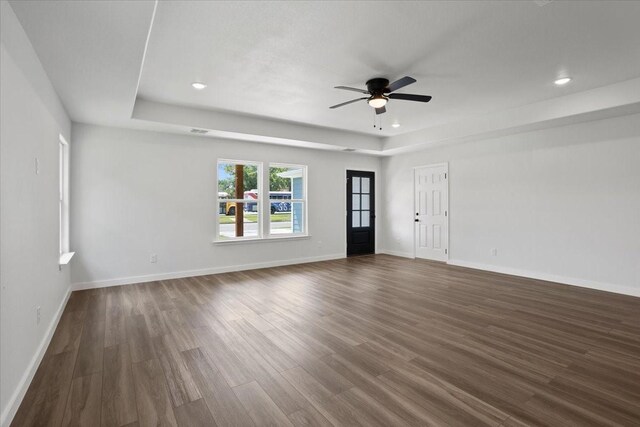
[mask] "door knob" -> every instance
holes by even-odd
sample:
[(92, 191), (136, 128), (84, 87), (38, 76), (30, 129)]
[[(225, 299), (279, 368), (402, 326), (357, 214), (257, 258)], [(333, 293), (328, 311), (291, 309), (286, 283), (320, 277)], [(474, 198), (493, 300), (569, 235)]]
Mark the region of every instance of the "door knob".
[(415, 219), (414, 222), (420, 222), (420, 220), (419, 219)]

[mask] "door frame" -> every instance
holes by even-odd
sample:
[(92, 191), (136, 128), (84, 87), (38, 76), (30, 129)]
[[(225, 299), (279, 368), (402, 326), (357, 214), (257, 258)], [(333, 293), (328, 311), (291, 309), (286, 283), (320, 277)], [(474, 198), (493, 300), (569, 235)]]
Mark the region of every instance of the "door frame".
[(378, 212), (377, 205), (378, 203), (376, 194), (378, 190), (378, 171), (370, 169), (369, 170), (358, 167), (345, 167), (344, 173), (343, 200), (343, 211), (345, 212), (342, 229), (344, 233), (343, 241), (344, 243), (344, 256), (349, 258), (348, 251), (348, 245), (347, 222), (348, 215), (347, 202), (347, 188), (346, 184), (348, 180), (348, 171), (365, 172), (372, 173), (374, 176), (373, 185), (374, 183), (374, 202), (372, 206), (374, 211), (374, 251), (372, 254), (378, 254), (377, 235), (377, 222)]
[[(438, 163), (417, 166), (413, 167), (413, 200), (414, 198), (413, 212), (416, 212), (418, 202), (416, 199), (416, 175), (417, 169), (432, 167), (446, 167), (446, 173), (447, 175), (446, 180), (447, 202), (445, 207), (446, 215), (445, 213), (446, 221), (446, 243), (445, 254), (446, 256), (444, 261), (434, 260), (428, 260), (432, 261), (448, 263), (450, 258), (450, 242), (449, 238), (450, 232), (450, 215), (449, 202), (450, 190), (449, 181), (450, 177), (449, 168), (449, 162), (442, 162)], [(414, 221), (413, 228), (413, 258), (417, 259), (417, 253), (416, 226)], [(422, 260), (427, 258), (418, 258)], [(414, 218), (413, 213), (411, 218)]]

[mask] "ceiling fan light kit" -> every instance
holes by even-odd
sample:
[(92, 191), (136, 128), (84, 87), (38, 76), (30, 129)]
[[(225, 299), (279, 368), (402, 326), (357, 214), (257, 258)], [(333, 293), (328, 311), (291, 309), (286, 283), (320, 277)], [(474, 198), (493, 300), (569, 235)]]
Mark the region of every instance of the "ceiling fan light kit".
[(368, 96), (355, 99), (328, 107), (334, 109), (340, 107), (362, 100), (366, 100), (371, 107), (375, 109), (376, 114), (382, 114), (386, 112), (385, 106), (390, 99), (395, 99), (413, 101), (425, 103), (431, 101), (431, 96), (408, 94), (392, 93), (397, 90), (416, 82), (414, 78), (406, 76), (390, 84), (389, 79), (383, 78), (374, 78), (366, 82), (367, 90), (343, 86), (338, 86), (334, 88), (357, 92)]
[(385, 106), (388, 100), (388, 98), (383, 95), (376, 95), (378, 96), (373, 96), (367, 101), (370, 106), (376, 109), (380, 108)]

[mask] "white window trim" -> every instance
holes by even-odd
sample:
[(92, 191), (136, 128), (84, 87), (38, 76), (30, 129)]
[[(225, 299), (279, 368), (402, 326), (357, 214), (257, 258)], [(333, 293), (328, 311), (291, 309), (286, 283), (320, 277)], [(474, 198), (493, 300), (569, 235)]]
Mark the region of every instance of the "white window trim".
[(216, 163), (215, 177), (216, 193), (217, 195), (219, 177), (218, 174), (218, 167), (220, 163), (248, 165), (256, 166), (258, 170), (257, 174), (258, 176), (257, 188), (258, 192), (258, 197), (257, 201), (254, 199), (225, 199), (224, 202), (249, 203), (257, 203), (258, 211), (258, 231), (257, 236), (247, 236), (222, 239), (220, 237), (220, 225), (218, 209), (219, 207), (220, 199), (216, 197), (215, 234), (214, 242), (218, 243), (235, 242), (242, 241), (259, 240), (263, 238), (263, 228), (262, 201), (263, 173), (263, 162), (248, 160), (241, 160), (227, 159), (219, 158)]
[(293, 202), (299, 202), (303, 203), (303, 232), (299, 233), (277, 234), (272, 234), (271, 231), (270, 211), (271, 205), (271, 199), (267, 198), (264, 202), (264, 211), (269, 213), (269, 217), (265, 217), (265, 226), (266, 236), (277, 239), (287, 237), (293, 238), (298, 237), (304, 237), (309, 235), (308, 226), (308, 201), (307, 178), (307, 172), (308, 166), (306, 165), (283, 163), (268, 163), (267, 168), (265, 168), (265, 182), (269, 182), (271, 167), (286, 168), (298, 168), (303, 170), (303, 199), (290, 199), (290, 203), (292, 204), (292, 222), (293, 220)]
[(212, 244), (213, 243), (217, 245), (235, 244), (248, 243), (271, 243), (279, 241), (303, 240), (310, 239), (312, 235), (306, 234), (298, 234), (292, 235), (278, 235), (260, 238), (239, 238), (223, 240), (213, 240)]
[(69, 234), (69, 147), (69, 143), (60, 133), (59, 138), (59, 198), (59, 265), (64, 265), (68, 264), (75, 253), (70, 251)]
[[(308, 226), (308, 185), (307, 181), (308, 165), (281, 163), (266, 163), (268, 167), (264, 167), (264, 162), (249, 160), (240, 160), (219, 158), (216, 163), (215, 177), (216, 193), (218, 195), (218, 167), (220, 163), (250, 165), (258, 167), (258, 198), (257, 202), (258, 210), (258, 235), (228, 238), (220, 238), (220, 215), (218, 211), (219, 205), (222, 200), (216, 197), (215, 209), (215, 236), (212, 243), (217, 244), (252, 243), (306, 239), (310, 238)], [(303, 190), (305, 198), (301, 199), (291, 199), (291, 203), (296, 202), (302, 202), (304, 207), (303, 222), (303, 233), (273, 234), (270, 233), (270, 207), (271, 199), (268, 197), (264, 197), (264, 188), (270, 189), (269, 175), (271, 167), (276, 167), (299, 168), (303, 170)], [(224, 199), (224, 202), (255, 203), (254, 199), (230, 199)]]

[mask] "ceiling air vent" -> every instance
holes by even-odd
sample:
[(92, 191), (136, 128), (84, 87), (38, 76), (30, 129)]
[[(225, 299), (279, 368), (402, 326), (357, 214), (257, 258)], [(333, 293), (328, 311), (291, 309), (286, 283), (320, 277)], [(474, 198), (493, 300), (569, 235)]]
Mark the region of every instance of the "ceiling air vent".
[(353, 148), (352, 148), (345, 148), (341, 151), (348, 152), (353, 152), (357, 150)]
[(207, 134), (209, 130), (199, 129), (194, 128), (190, 130), (190, 133), (202, 135), (203, 134)]

